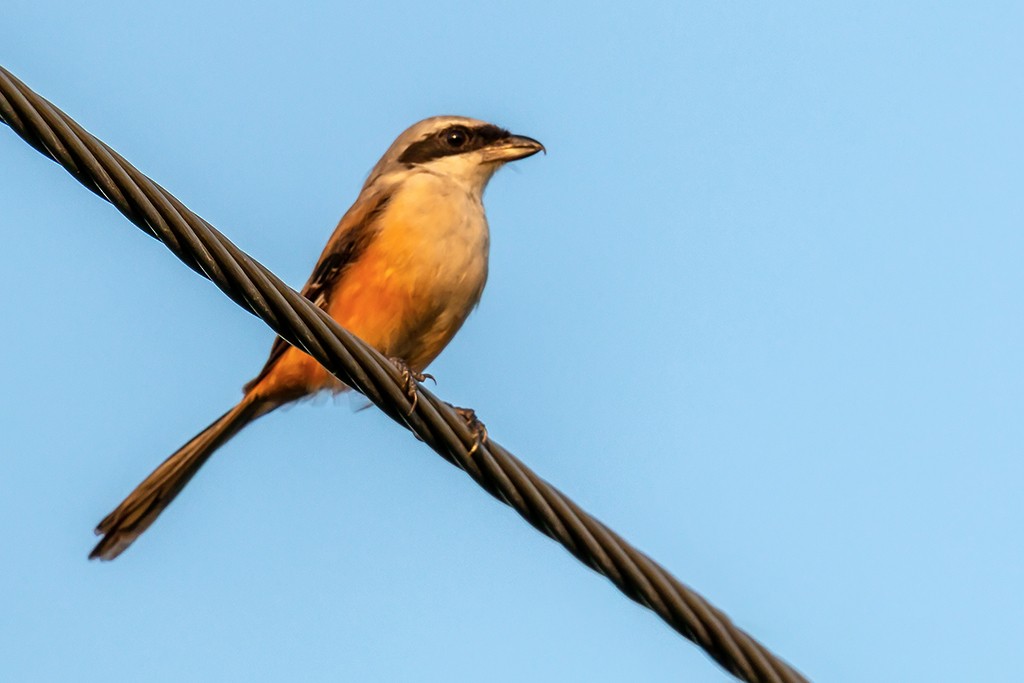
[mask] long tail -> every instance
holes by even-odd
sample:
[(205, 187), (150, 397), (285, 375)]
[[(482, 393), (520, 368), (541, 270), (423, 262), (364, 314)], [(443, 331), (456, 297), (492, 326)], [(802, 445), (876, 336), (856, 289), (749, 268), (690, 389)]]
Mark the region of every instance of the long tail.
[(173, 500), (214, 452), (253, 420), (273, 410), (277, 405), (249, 394), (243, 400), (197, 435), (168, 458), (147, 477), (116, 509), (100, 522), (95, 532), (103, 537), (89, 555), (90, 559), (113, 560), (132, 544), (156, 519)]

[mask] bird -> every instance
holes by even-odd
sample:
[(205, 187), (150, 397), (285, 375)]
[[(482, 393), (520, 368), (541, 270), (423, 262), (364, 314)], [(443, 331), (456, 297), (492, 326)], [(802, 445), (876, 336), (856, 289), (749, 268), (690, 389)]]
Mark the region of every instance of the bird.
[[(423, 371), (449, 343), (481, 298), (488, 272), (489, 229), (482, 201), (487, 184), (500, 166), (547, 150), (539, 141), (480, 120), (458, 116), (436, 116), (417, 122), (398, 136), (370, 172), (358, 196), (335, 228), (301, 293), (349, 331), (391, 359), (409, 376), (422, 381)], [(167, 458), (95, 527), (100, 538), (89, 559), (114, 560), (151, 526), (217, 449), (252, 422), (282, 406), (324, 391), (342, 392), (348, 389), (310, 356), (276, 336), (262, 370), (244, 386), (242, 400)]]

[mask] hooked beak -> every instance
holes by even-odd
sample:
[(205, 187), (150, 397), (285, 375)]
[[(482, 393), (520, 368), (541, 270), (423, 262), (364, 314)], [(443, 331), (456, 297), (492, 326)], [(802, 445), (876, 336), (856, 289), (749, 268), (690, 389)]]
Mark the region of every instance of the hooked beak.
[(528, 157), (542, 151), (546, 154), (546, 150), (542, 143), (529, 137), (512, 135), (495, 142), (484, 149), (485, 161), (503, 163)]

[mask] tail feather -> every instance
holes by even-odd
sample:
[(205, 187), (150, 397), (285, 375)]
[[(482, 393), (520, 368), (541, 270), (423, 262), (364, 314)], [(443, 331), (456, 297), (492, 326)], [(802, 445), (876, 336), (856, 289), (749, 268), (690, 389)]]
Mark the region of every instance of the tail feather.
[(103, 537), (89, 555), (90, 559), (113, 560), (132, 544), (158, 517), (215, 451), (252, 421), (277, 407), (250, 395), (206, 428), (164, 461), (112, 512), (100, 522), (95, 532)]

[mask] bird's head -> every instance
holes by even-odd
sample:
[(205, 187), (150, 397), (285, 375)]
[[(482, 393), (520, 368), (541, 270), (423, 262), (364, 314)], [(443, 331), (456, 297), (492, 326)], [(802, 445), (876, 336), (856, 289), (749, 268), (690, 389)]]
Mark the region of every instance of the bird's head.
[(366, 183), (367, 187), (383, 175), (418, 169), (449, 177), (480, 194), (496, 170), (508, 162), (524, 158), (545, 150), (544, 146), (532, 138), (512, 134), (507, 130), (480, 120), (456, 116), (436, 116), (416, 123), (398, 137), (371, 172)]

